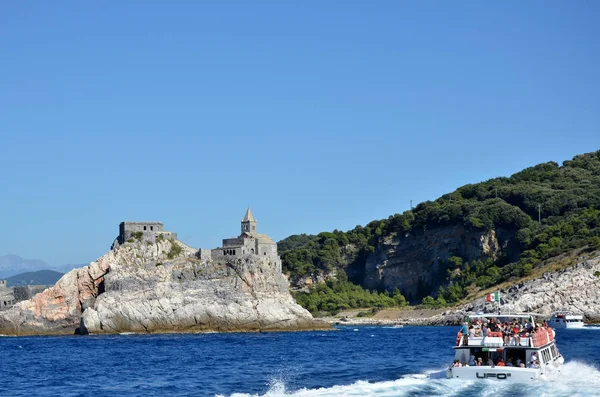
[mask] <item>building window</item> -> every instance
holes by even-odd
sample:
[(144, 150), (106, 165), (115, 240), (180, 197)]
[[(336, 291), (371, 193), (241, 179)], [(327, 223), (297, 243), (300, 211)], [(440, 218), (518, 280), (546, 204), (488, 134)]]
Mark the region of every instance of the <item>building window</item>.
[(150, 230), (153, 231), (153, 226), (150, 226)]
[(146, 225), (145, 227), (144, 225), (143, 230), (146, 231), (147, 229)]

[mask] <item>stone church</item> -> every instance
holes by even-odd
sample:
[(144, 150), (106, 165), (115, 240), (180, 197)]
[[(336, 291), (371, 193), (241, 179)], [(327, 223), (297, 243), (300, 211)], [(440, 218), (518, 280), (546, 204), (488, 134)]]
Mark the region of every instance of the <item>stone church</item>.
[(269, 236), (257, 232), (257, 222), (249, 207), (244, 217), (241, 222), (241, 234), (236, 238), (223, 239), (222, 247), (211, 250), (211, 259), (225, 259), (230, 256), (239, 257), (247, 255), (257, 255), (265, 258), (275, 265), (278, 270), (281, 271), (281, 259), (278, 254), (277, 245)]

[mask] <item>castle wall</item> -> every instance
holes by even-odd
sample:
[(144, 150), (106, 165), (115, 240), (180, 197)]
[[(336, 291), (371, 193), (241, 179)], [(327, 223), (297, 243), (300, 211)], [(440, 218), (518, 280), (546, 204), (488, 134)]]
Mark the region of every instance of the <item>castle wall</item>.
[(277, 256), (277, 246), (274, 244), (263, 244), (259, 243), (258, 246), (258, 250), (257, 254), (263, 256), (268, 256), (273, 257)]
[(5, 310), (12, 306), (15, 302), (15, 300), (12, 287), (6, 287), (6, 280), (0, 280), (0, 310)]
[(201, 261), (208, 260), (212, 260), (212, 250), (208, 249), (201, 249), (203, 248), (199, 249), (196, 255)]
[(119, 226), (119, 234), (112, 248), (115, 248), (134, 238), (133, 234), (142, 233), (141, 238), (142, 241), (148, 241), (154, 243), (159, 236), (162, 236), (167, 239), (177, 239), (177, 234), (172, 232), (164, 231), (162, 222), (121, 222)]
[(227, 239), (223, 239), (223, 247), (238, 247), (243, 245), (244, 243), (244, 239), (242, 238), (231, 238)]
[(4, 282), (0, 286), (0, 310), (6, 310), (10, 308), (18, 302), (25, 300), (31, 299), (35, 295), (43, 291), (47, 287), (44, 285), (32, 285), (26, 286), (6, 287), (6, 280), (0, 280)]

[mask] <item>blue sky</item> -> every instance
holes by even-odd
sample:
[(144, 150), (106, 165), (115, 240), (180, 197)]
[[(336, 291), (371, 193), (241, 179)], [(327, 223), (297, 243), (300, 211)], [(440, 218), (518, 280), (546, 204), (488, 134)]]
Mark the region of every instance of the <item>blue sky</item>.
[(251, 206), (260, 230), (278, 240), (292, 234), (346, 229), (407, 210), (410, 203), (433, 199), (464, 184), (512, 174), (528, 166), (551, 160), (560, 162), (581, 153), (600, 149), (600, 24), (600, 3), (592, 1), (480, 1), (276, 2), (48, 2), (3, 4), (0, 20), (0, 166), (3, 171), (0, 195), (0, 254), (12, 253), (57, 264), (90, 262), (108, 251), (122, 221), (158, 220), (193, 247), (215, 248), (222, 238), (236, 236), (245, 208)]

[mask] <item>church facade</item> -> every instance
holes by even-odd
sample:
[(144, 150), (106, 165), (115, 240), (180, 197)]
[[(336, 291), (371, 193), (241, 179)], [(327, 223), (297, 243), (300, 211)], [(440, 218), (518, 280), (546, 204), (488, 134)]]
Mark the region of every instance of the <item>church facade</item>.
[(237, 238), (222, 239), (222, 247), (210, 250), (199, 250), (199, 256), (201, 259), (224, 260), (238, 258), (242, 258), (248, 255), (258, 256), (266, 259), (274, 265), (279, 272), (281, 272), (281, 259), (278, 254), (277, 245), (269, 236), (257, 232), (257, 222), (249, 207), (241, 222), (241, 233)]

